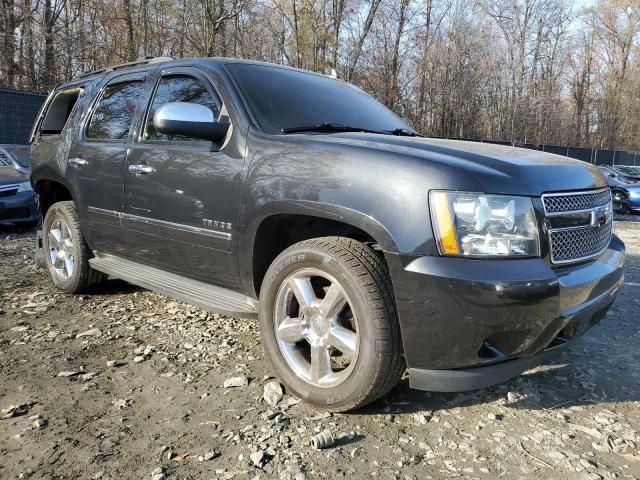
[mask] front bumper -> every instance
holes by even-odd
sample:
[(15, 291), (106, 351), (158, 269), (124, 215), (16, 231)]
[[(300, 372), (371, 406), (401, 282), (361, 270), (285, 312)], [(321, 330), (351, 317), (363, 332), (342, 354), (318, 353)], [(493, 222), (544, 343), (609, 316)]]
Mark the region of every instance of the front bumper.
[(39, 218), (39, 214), (36, 193), (31, 191), (17, 193), (13, 195), (0, 197), (0, 224), (10, 224), (28, 222), (36, 222)]
[(604, 316), (623, 283), (624, 244), (614, 235), (609, 247), (598, 259), (555, 269), (542, 259), (500, 260), (475, 260), (429, 256), (408, 258), (396, 255), (386, 255), (392, 276), (406, 359), (410, 370), (410, 384), (417, 388), (439, 391), (459, 391), (480, 388), (503, 381), (549, 359), (550, 349), (581, 335)]

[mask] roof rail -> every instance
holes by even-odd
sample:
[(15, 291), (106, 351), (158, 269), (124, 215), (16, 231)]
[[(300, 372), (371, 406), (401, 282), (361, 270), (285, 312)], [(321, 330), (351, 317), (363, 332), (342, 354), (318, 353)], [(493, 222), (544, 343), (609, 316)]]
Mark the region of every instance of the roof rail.
[(120, 69), (149, 64), (160, 63), (174, 60), (174, 57), (169, 57), (163, 56), (155, 57), (147, 56), (134, 61), (120, 64), (96, 70), (84, 72), (78, 76), (80, 78), (116, 70)]

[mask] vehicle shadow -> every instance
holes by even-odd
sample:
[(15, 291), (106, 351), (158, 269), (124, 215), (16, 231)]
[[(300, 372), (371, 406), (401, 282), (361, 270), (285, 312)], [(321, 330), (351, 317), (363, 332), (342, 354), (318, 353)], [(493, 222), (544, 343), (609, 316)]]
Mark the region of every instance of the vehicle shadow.
[(143, 287), (138, 286), (116, 278), (107, 278), (101, 282), (88, 288), (84, 293), (88, 295), (95, 295), (108, 296), (123, 295), (145, 291)]

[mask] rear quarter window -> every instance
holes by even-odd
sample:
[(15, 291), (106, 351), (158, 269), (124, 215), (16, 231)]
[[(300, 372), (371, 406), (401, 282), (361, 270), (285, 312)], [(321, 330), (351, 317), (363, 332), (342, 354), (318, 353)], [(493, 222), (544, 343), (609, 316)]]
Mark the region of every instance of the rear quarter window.
[(64, 129), (78, 100), (82, 93), (82, 88), (75, 88), (61, 91), (55, 94), (46, 109), (39, 131), (42, 136), (53, 135), (59, 135)]

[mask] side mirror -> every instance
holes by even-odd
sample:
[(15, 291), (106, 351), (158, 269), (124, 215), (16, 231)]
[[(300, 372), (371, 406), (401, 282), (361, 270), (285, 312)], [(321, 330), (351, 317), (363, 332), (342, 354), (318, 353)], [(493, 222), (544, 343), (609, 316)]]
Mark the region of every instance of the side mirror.
[(207, 140), (218, 143), (222, 141), (226, 136), (229, 127), (229, 123), (216, 122), (212, 110), (205, 106), (196, 103), (178, 102), (171, 102), (163, 105), (154, 113), (153, 120), (153, 125), (156, 131), (163, 134), (174, 135), (179, 135)]

